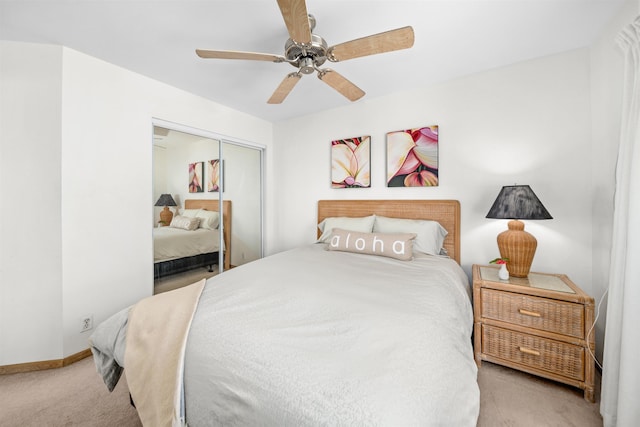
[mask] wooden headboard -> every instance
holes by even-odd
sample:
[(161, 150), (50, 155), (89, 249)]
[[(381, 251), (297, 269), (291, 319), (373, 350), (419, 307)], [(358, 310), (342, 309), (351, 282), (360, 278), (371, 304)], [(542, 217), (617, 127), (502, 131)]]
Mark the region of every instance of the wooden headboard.
[[(319, 200), (318, 205), (318, 223), (329, 217), (359, 217), (368, 216), (373, 214), (388, 217), (414, 219), (425, 219), (438, 221), (448, 232), (444, 242), (444, 247), (450, 257), (460, 264), (460, 203), (456, 200)], [(318, 238), (320, 234), (318, 229)]]
[[(230, 268), (231, 240), (231, 216), (232, 212), (231, 207), (231, 201), (227, 200), (223, 200), (222, 221), (225, 247), (224, 262), (224, 269), (227, 270)], [(215, 211), (220, 212), (219, 205), (219, 200), (215, 199), (188, 199), (184, 201), (185, 209), (203, 209), (209, 211)]]

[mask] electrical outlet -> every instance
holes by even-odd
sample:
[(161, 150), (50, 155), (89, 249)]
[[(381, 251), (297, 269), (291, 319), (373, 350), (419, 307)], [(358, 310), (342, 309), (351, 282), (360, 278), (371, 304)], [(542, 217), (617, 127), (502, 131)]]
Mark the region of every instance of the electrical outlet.
[(89, 316), (84, 316), (81, 320), (81, 327), (80, 332), (90, 331), (93, 327), (93, 320), (92, 315), (87, 315)]

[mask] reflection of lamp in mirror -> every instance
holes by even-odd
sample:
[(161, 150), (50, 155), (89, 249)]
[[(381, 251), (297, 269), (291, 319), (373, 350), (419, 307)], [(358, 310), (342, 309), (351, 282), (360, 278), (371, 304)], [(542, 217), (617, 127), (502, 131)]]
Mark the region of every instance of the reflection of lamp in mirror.
[(161, 194), (161, 195), (155, 204), (155, 206), (164, 206), (164, 209), (160, 213), (160, 222), (165, 226), (170, 224), (173, 217), (173, 213), (169, 210), (168, 206), (178, 206), (170, 194)]
[(552, 217), (532, 190), (529, 185), (503, 186), (486, 218), (511, 219), (508, 224), (508, 229), (498, 235), (497, 240), (501, 258), (507, 258), (507, 268), (511, 276), (518, 277), (527, 277), (530, 269), (537, 246), (537, 241), (534, 236), (524, 230), (524, 224), (519, 219), (534, 220), (552, 219)]

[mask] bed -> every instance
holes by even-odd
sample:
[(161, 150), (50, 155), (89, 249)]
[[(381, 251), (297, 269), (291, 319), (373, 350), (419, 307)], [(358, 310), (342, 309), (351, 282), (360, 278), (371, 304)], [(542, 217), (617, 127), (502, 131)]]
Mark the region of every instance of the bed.
[[(221, 227), (210, 229), (201, 227), (194, 230), (187, 230), (176, 227), (160, 227), (153, 229), (154, 251), (154, 278), (157, 279), (174, 274), (181, 273), (195, 268), (208, 267), (211, 272), (214, 265), (218, 263)], [(230, 264), (231, 226), (231, 201), (223, 201), (223, 224), (222, 231), (224, 235), (224, 268), (229, 270)], [(185, 203), (185, 209), (193, 211), (200, 209), (210, 212), (219, 212), (219, 200), (203, 199), (187, 199)]]
[[(185, 288), (151, 297), (119, 313), (96, 328), (91, 341), (97, 368), (110, 388), (114, 387), (124, 365), (132, 398), (145, 425), (178, 425), (185, 423), (192, 427), (210, 425), (439, 425), (476, 426), (479, 410), (479, 391), (471, 341), (473, 319), (468, 278), (460, 267), (460, 206), (458, 201), (319, 201), (318, 206), (319, 240), (325, 240), (266, 257)], [(412, 220), (421, 226), (428, 220), (437, 221), (447, 232), (440, 242), (437, 255), (415, 251), (406, 260), (405, 242), (412, 241), (415, 250), (424, 233), (405, 233)], [(378, 247), (393, 248), (394, 254), (362, 254), (365, 243)], [(362, 225), (375, 214), (370, 233), (357, 230)], [(402, 227), (392, 233), (384, 227), (402, 223)], [(340, 248), (337, 241), (350, 243), (355, 250)]]

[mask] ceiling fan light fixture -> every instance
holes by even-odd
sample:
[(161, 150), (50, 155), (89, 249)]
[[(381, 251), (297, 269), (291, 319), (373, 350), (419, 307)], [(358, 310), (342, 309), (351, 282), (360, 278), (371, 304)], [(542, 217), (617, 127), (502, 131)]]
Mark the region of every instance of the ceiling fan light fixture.
[(315, 67), (313, 58), (309, 57), (305, 57), (300, 59), (299, 71), (304, 74), (311, 74), (315, 71)]

